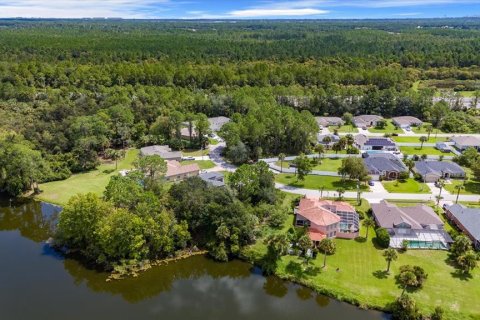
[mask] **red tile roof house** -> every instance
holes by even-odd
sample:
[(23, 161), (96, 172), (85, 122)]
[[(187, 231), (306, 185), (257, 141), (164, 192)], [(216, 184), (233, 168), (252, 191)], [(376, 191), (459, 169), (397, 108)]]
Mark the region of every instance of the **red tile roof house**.
[(191, 177), (199, 175), (200, 169), (197, 163), (185, 165), (179, 164), (181, 163), (177, 161), (173, 160), (171, 161), (167, 161), (167, 171), (165, 177), (167, 181), (179, 181)]
[(326, 238), (345, 238), (352, 239), (358, 237), (359, 225), (359, 216), (353, 207), (349, 204), (344, 202), (325, 200), (314, 198), (305, 197), (300, 200), (299, 206), (294, 209), (295, 217), (295, 226), (309, 226), (308, 232), (311, 240), (316, 246), (322, 240)]

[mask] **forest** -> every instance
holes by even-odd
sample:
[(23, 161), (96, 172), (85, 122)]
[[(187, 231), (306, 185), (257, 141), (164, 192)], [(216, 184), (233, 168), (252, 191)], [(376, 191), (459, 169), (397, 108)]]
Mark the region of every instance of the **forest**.
[[(235, 22), (193, 21), (67, 20), (0, 19), (0, 149), (0, 170), (7, 173), (0, 176), (0, 190), (16, 195), (40, 182), (64, 179), (73, 173), (91, 170), (98, 165), (98, 156), (107, 157), (114, 150), (160, 143), (179, 149), (204, 145), (205, 141), (181, 141), (177, 135), (182, 122), (199, 125), (209, 116), (227, 116), (236, 119), (229, 130), (229, 149), (242, 149), (244, 145), (251, 160), (281, 152), (291, 154), (308, 151), (312, 147), (310, 139), (315, 132), (312, 116), (372, 113), (385, 116), (412, 115), (433, 123), (445, 132), (479, 132), (478, 110), (454, 102), (450, 109), (432, 99), (439, 94), (431, 86), (414, 88), (417, 81), (451, 81), (457, 84), (463, 81), (472, 89), (480, 78), (480, 18), (461, 19), (312, 21), (239, 21)], [(22, 170), (22, 162), (16, 163), (19, 148), (38, 164), (35, 169)], [(293, 140), (288, 140), (277, 131), (286, 125)], [(480, 94), (475, 90), (477, 102)]]

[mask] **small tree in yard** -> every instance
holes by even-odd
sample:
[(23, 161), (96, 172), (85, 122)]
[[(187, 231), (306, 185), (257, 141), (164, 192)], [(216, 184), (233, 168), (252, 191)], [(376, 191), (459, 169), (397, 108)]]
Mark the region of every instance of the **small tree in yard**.
[(416, 266), (405, 265), (400, 267), (400, 272), (396, 278), (398, 284), (403, 288), (402, 295), (404, 294), (407, 288), (411, 288), (418, 289), (422, 287), (428, 276), (422, 267)]
[(413, 299), (408, 295), (402, 295), (396, 299), (392, 306), (392, 319), (397, 320), (418, 320), (421, 316), (419, 313), (418, 308), (414, 299)]
[(421, 141), (421, 145), (420, 150), (424, 149), (423, 148), (424, 143), (429, 140), (428, 139), (426, 136), (422, 136), (420, 137), (419, 138), (420, 143)]
[(440, 307), (436, 307), (433, 313), (431, 314), (430, 319), (433, 320), (442, 320), (443, 318), (444, 310)]
[(345, 189), (343, 188), (339, 188), (336, 190), (338, 193), (338, 197), (341, 201), (343, 198), (343, 194), (345, 193)]
[(285, 160), (286, 156), (284, 153), (280, 153), (278, 156), (280, 163), (281, 173), (283, 173), (283, 161)]
[(312, 242), (308, 234), (303, 234), (298, 241), (298, 247), (304, 252), (305, 262), (307, 265), (308, 263), (310, 258), (307, 254), (308, 250), (312, 248)]
[(478, 255), (472, 250), (470, 250), (465, 253), (457, 257), (456, 261), (461, 271), (465, 274), (470, 274), (471, 271), (477, 267), (478, 259)]
[(397, 260), (398, 256), (398, 255), (395, 249), (391, 248), (387, 248), (383, 253), (383, 255), (387, 263), (387, 268), (386, 272), (388, 273), (390, 272), (390, 268), (391, 262)]
[(369, 230), (370, 228), (375, 227), (375, 222), (372, 218), (368, 217), (364, 219), (362, 223), (363, 227), (367, 228), (366, 229), (366, 235), (365, 237), (368, 241)]
[(324, 269), (326, 267), (326, 263), (327, 255), (331, 255), (335, 253), (336, 249), (336, 247), (335, 243), (332, 239), (328, 238), (322, 239), (319, 245), (319, 250), (323, 252), (324, 254), (324, 260), (323, 265)]
[(425, 129), (428, 135), (427, 140), (431, 139), (430, 138), (430, 136), (433, 131), (433, 126), (431, 125), (427, 125), (426, 124)]
[(464, 254), (470, 250), (472, 249), (471, 241), (470, 240), (467, 236), (463, 235), (458, 235), (455, 239), (453, 244), (452, 244), (450, 248), (450, 252), (455, 258)]
[(385, 228), (377, 228), (376, 231), (376, 239), (377, 244), (383, 248), (388, 248), (390, 243), (390, 236), (388, 232)]
[(314, 150), (318, 153), (318, 158), (320, 159), (325, 151), (325, 149), (323, 145), (322, 144), (318, 144), (316, 145)]
[(298, 179), (303, 181), (304, 180), (306, 175), (310, 173), (312, 169), (312, 165), (310, 160), (306, 155), (302, 153), (293, 161), (296, 167), (297, 173), (297, 177)]

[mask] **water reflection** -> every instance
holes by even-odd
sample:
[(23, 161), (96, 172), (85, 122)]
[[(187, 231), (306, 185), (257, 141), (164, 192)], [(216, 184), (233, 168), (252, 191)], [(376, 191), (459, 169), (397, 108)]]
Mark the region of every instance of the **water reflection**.
[(310, 289), (281, 280), (275, 277), (263, 277), (260, 270), (240, 261), (217, 263), (202, 256), (198, 256), (150, 269), (137, 277), (120, 281), (106, 282), (107, 274), (86, 267), (76, 260), (62, 257), (43, 242), (50, 236), (59, 211), (58, 207), (29, 201), (11, 204), (0, 204), (0, 292), (0, 319), (74, 319), (97, 318), (114, 319), (233, 319), (290, 319), (294, 318), (309, 319), (383, 319), (384, 315), (377, 312), (364, 311), (352, 306), (316, 294)]

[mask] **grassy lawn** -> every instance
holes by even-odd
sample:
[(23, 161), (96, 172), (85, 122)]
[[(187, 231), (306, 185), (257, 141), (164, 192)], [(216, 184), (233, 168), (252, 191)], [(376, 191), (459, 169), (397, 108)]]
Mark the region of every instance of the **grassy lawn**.
[(384, 129), (378, 129), (374, 127), (368, 129), (369, 132), (374, 133), (404, 133), (402, 129), (398, 128), (396, 128), (393, 124), (391, 120), (387, 120), (387, 124)]
[(351, 125), (344, 125), (339, 127), (337, 126), (329, 126), (329, 128), (328, 128), (330, 132), (334, 132), (334, 130), (338, 130), (339, 133), (358, 133), (358, 129), (355, 127)]
[(417, 181), (411, 178), (404, 181), (406, 182), (396, 181), (383, 181), (382, 183), (384, 187), (388, 192), (393, 193), (430, 193), (431, 191), (429, 187), (425, 184)]
[[(427, 122), (424, 122), (422, 126), (418, 127), (412, 127), (412, 131), (415, 133), (420, 134), (428, 134), (426, 130), (426, 126), (431, 124)], [(432, 132), (431, 131), (431, 136), (433, 136), (434, 137), (436, 133), (444, 133), (439, 129), (434, 128)]]
[(86, 173), (76, 174), (65, 180), (46, 183), (39, 186), (42, 191), (42, 193), (36, 197), (40, 200), (61, 205), (66, 204), (71, 197), (76, 194), (92, 192), (98, 195), (102, 195), (105, 188), (109, 181), (111, 176), (118, 174), (118, 171), (133, 168), (132, 162), (137, 158), (138, 150), (130, 149), (127, 153), (125, 158), (118, 161), (118, 169), (115, 170), (115, 163), (108, 163), (100, 165), (97, 169)]
[(217, 139), (209, 138), (209, 144), (212, 145), (216, 145), (220, 142), (216, 140)]
[(209, 150), (198, 150), (186, 149), (182, 151), (182, 155), (185, 156), (199, 157), (203, 155), (203, 156), (207, 156), (209, 154)]
[(342, 163), (342, 159), (338, 158), (323, 158), (325, 159), (321, 159), (321, 164), (317, 165), (313, 168), (313, 170), (322, 171), (327, 171), (338, 172), (338, 170)]
[(338, 152), (336, 152), (330, 149), (326, 150), (325, 149), (325, 153), (330, 154), (347, 154), (347, 151), (346, 150), (342, 150)]
[[(391, 137), (395, 142), (402, 143), (421, 143), (419, 139), (421, 137), (417, 136), (393, 136), (395, 137)], [(428, 141), (424, 142), (427, 143), (434, 143), (447, 141), (447, 138), (445, 137), (439, 137), (435, 138), (434, 135), (431, 135)]]
[[(327, 257), (327, 267), (323, 269), (323, 257), (320, 253), (310, 264), (306, 272), (304, 261), (295, 256), (285, 256), (278, 262), (276, 274), (282, 278), (292, 280), (306, 285), (321, 293), (343, 300), (354, 302), (364, 307), (370, 306), (382, 309), (392, 302), (401, 294), (402, 290), (395, 282), (395, 276), (399, 271), (399, 267), (406, 264), (422, 266), (429, 276), (422, 289), (411, 294), (423, 314), (430, 314), (436, 306), (441, 306), (445, 311), (444, 319), (478, 319), (480, 315), (480, 305), (477, 300), (480, 295), (480, 269), (474, 270), (470, 279), (466, 279), (459, 276), (454, 267), (447, 262), (448, 253), (444, 251), (410, 250), (404, 253), (399, 253), (398, 260), (392, 262), (390, 275), (385, 274), (386, 263), (382, 255), (383, 251), (375, 247), (372, 241), (374, 230), (370, 228), (369, 239), (365, 242), (358, 242), (353, 240), (335, 239), (337, 249), (335, 254)], [(244, 256), (253, 261), (258, 261), (266, 252), (266, 246), (260, 238), (258, 242), (244, 250)], [(282, 230), (277, 230), (268, 229), (263, 235), (274, 233), (282, 233), (292, 225), (293, 216), (289, 215)], [(361, 236), (365, 235), (365, 229), (361, 229)]]
[(182, 161), (181, 163), (182, 165), (186, 165), (195, 163), (199, 166), (201, 170), (211, 169), (211, 168), (215, 167), (215, 163), (210, 160), (195, 160), (193, 161)]
[[(355, 191), (357, 187), (356, 181), (349, 181), (347, 180), (342, 182), (340, 177), (309, 175), (306, 176), (304, 181), (299, 181), (294, 174), (279, 174), (275, 176), (276, 181), (283, 184), (299, 188), (312, 189), (317, 190), (324, 187), (324, 190), (336, 191), (340, 186), (346, 190)], [(362, 184), (361, 186), (361, 190), (365, 191), (369, 189), (368, 187)]]
[(400, 146), (400, 151), (405, 154), (410, 155), (418, 155), (420, 156), (424, 154), (431, 155), (452, 155), (452, 153), (445, 153), (433, 147), (426, 147), (424, 146), (421, 150), (420, 147), (406, 146)]
[(457, 189), (456, 191), (455, 186), (464, 184), (465, 188), (465, 189), (461, 190), (460, 193), (465, 195), (480, 194), (480, 181), (472, 180), (473, 179), (469, 179), (465, 181), (463, 180), (451, 180), (451, 183), (445, 185), (445, 189), (451, 193), (452, 194), (457, 194)]

